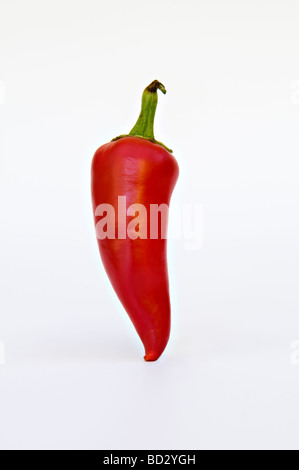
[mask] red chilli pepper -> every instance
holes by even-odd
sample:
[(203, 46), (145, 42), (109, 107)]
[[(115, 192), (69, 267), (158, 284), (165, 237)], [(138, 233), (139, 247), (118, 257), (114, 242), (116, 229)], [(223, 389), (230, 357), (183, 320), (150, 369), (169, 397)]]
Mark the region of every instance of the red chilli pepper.
[[(155, 361), (160, 357), (168, 342), (170, 331), (170, 308), (169, 285), (167, 265), (167, 242), (165, 234), (167, 230), (162, 227), (165, 222), (165, 215), (162, 223), (162, 205), (168, 205), (179, 174), (179, 168), (171, 150), (161, 143), (155, 140), (153, 130), (155, 113), (158, 99), (157, 90), (166, 93), (165, 87), (155, 79), (143, 92), (141, 112), (135, 125), (129, 134), (117, 137), (97, 150), (92, 161), (92, 198), (99, 249), (105, 269), (115, 291), (133, 323), (145, 349), (145, 361)], [(152, 218), (152, 214), (159, 215), (158, 234)], [(98, 234), (98, 229), (107, 227), (106, 234)], [(147, 215), (141, 210), (144, 206)]]

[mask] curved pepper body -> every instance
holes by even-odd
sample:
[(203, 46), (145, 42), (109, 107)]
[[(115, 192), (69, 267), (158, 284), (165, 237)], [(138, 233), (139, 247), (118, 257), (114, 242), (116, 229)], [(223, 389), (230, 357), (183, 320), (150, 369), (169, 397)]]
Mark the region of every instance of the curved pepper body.
[[(168, 342), (170, 331), (170, 309), (169, 286), (167, 264), (167, 240), (162, 238), (160, 229), (156, 240), (150, 237), (151, 221), (151, 205), (169, 204), (171, 196), (177, 180), (179, 172), (178, 164), (172, 154), (162, 146), (149, 140), (137, 137), (128, 136), (102, 146), (95, 153), (92, 164), (92, 198), (94, 215), (98, 206), (102, 204), (109, 204), (115, 208), (115, 238), (98, 239), (99, 249), (104, 266), (114, 289), (134, 325), (137, 332), (145, 347), (145, 360), (150, 361), (156, 360), (163, 352)], [(142, 238), (131, 239), (126, 232), (125, 238), (118, 238), (119, 228), (118, 219), (124, 215), (118, 213), (118, 196), (126, 196), (126, 209), (133, 204), (141, 204), (146, 208), (147, 218), (147, 238)], [(95, 216), (95, 225), (101, 217)], [(133, 217), (127, 216), (127, 224)]]

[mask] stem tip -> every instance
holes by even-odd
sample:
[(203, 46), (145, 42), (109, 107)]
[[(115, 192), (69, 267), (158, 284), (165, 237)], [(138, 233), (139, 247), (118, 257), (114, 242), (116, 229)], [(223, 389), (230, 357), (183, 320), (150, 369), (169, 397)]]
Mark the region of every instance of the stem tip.
[(157, 92), (158, 88), (163, 94), (166, 94), (166, 90), (163, 84), (157, 80), (155, 80), (145, 89), (149, 92), (153, 93)]

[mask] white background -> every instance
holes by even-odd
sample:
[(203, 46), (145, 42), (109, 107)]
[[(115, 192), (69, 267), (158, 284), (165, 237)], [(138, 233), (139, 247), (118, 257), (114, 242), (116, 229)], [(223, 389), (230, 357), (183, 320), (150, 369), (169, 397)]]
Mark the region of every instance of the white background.
[[(0, 340), (5, 343), (5, 364), (0, 366), (0, 448), (5, 449), (276, 449), (299, 448), (299, 366), (291, 358), (293, 341), (299, 339), (298, 261), (299, 152), (299, 4), (297, 0), (147, 0), (80, 0), (0, 0), (0, 152), (0, 284)], [(204, 205), (204, 244), (201, 250), (185, 251), (184, 241), (170, 242), (169, 254), (173, 312), (173, 329), (170, 344), (158, 363), (144, 363), (142, 345), (107, 280), (99, 258), (93, 225), (89, 188), (91, 159), (95, 149), (115, 136), (129, 131), (138, 116), (142, 90), (155, 78), (167, 86), (167, 96), (160, 94), (155, 128), (157, 138), (172, 148), (182, 170), (172, 202)]]

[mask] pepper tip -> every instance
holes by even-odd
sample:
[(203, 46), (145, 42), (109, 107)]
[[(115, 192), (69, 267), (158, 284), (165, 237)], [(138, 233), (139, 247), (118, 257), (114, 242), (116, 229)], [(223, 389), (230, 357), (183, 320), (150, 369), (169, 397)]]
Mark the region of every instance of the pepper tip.
[(157, 360), (160, 356), (160, 354), (155, 353), (157, 352), (151, 351), (147, 353), (146, 353), (144, 357), (144, 360), (147, 362), (152, 362)]

